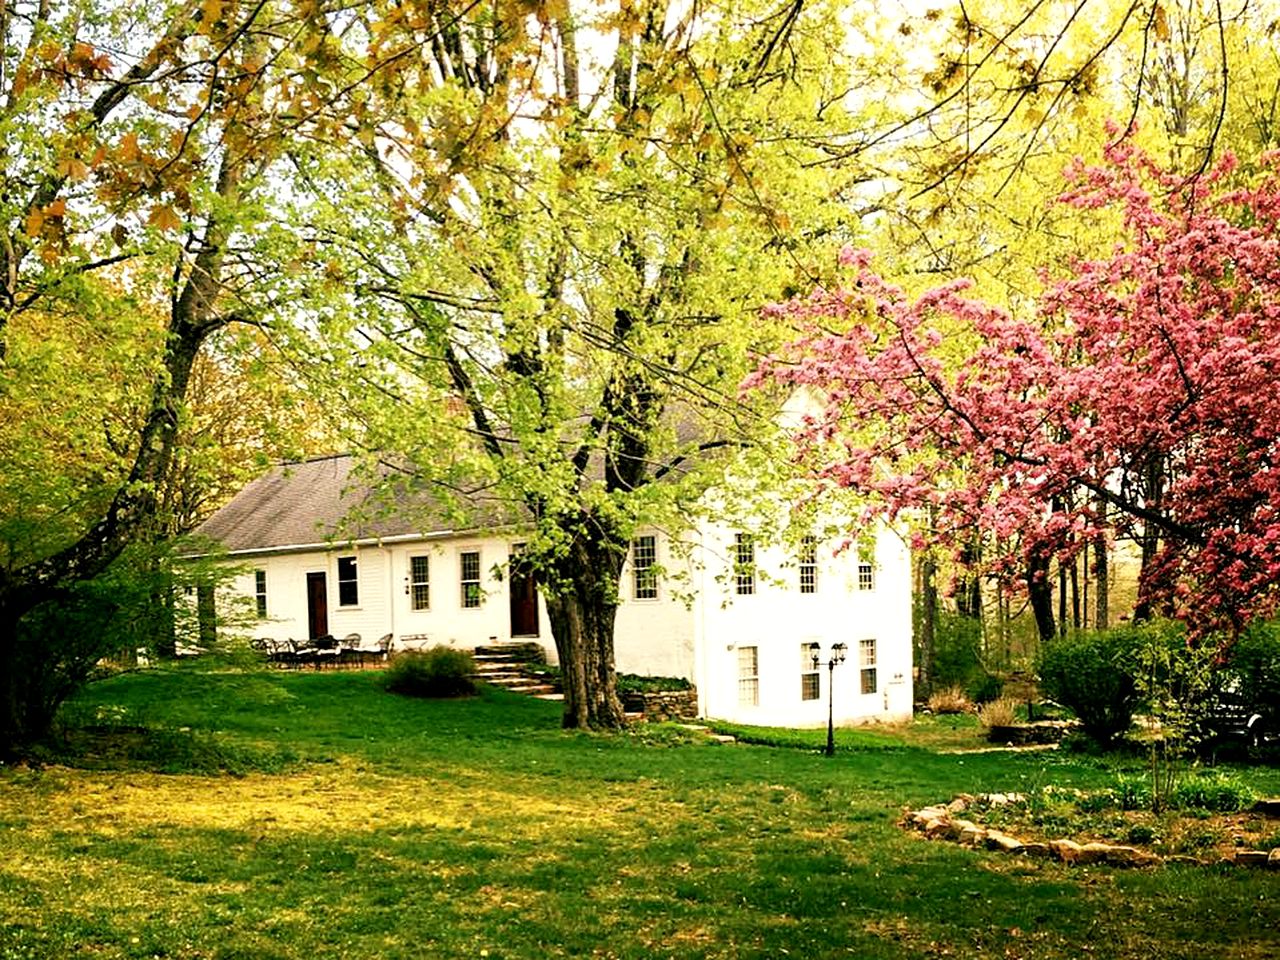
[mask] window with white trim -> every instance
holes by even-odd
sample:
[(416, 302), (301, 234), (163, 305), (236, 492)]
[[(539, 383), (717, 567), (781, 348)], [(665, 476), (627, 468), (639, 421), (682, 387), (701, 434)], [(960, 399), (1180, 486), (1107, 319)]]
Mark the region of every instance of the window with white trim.
[(430, 567), (428, 555), (415, 555), (410, 557), (410, 584), (411, 606), (414, 611), (430, 609), (430, 587), (429, 583)]
[(875, 639), (861, 639), (859, 643), (859, 666), (861, 682), (860, 687), (862, 694), (873, 694), (877, 692), (877, 645)]
[(656, 563), (656, 536), (644, 535), (635, 538), (632, 542), (632, 599), (657, 599), (658, 589)]
[(816, 593), (817, 579), (817, 537), (810, 535), (806, 535), (801, 540), (798, 557), (799, 579), (799, 588), (801, 593), (808, 594)]
[(738, 694), (739, 704), (745, 706), (756, 706), (759, 702), (759, 683), (758, 648), (754, 646), (741, 646), (737, 648), (738, 664)]
[(337, 558), (337, 577), (339, 606), (357, 606), (359, 602), (358, 575), (357, 559), (354, 555)]
[(255, 587), (256, 614), (259, 619), (265, 619), (268, 613), (267, 602), (267, 587), (266, 570), (254, 570)]
[(802, 642), (800, 646), (800, 657), (801, 699), (805, 701), (820, 699), (820, 675), (814, 649), (809, 642)]
[(859, 547), (857, 557), (857, 583), (859, 591), (870, 591), (874, 589), (874, 567), (873, 563), (874, 557), (873, 549), (869, 547)]
[(461, 603), (463, 608), (471, 609), (480, 607), (482, 602), (481, 577), (481, 557), (479, 551), (465, 551), (460, 554), (460, 575)]
[(755, 591), (755, 539), (753, 535), (746, 533), (737, 533), (735, 537), (734, 552), (734, 571), (735, 593), (739, 595), (753, 595)]

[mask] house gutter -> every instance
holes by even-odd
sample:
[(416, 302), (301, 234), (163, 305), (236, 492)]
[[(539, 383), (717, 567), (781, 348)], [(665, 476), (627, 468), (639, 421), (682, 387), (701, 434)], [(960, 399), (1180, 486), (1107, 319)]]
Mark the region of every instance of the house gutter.
[(201, 553), (186, 555), (185, 559), (196, 559), (213, 556), (221, 558), (251, 557), (349, 549), (353, 548), (446, 539), (462, 535), (468, 531), (443, 530), (426, 533), (403, 534), (384, 537), (376, 537), (337, 541), (324, 541), (302, 544), (292, 544), (234, 550), (219, 554)]

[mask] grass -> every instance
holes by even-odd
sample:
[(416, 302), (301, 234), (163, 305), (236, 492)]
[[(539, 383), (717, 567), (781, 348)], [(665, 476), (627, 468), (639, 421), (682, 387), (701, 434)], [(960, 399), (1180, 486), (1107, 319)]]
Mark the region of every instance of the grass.
[[(1182, 867), (1131, 873), (1018, 860), (923, 840), (894, 826), (902, 809), (967, 792), (1023, 789), (1048, 783), (1094, 790), (1114, 781), (1115, 771), (1099, 759), (1041, 754), (943, 753), (938, 748), (979, 741), (975, 723), (839, 732), (837, 757), (816, 755), (826, 731), (802, 731), (792, 749), (742, 744), (722, 747), (672, 725), (608, 736), (561, 732), (557, 705), (490, 689), (470, 700), (428, 701), (386, 695), (377, 672), (204, 673), (189, 668), (122, 676), (94, 686), (72, 706), (78, 722), (160, 734), (150, 754), (122, 750), (91, 768), (64, 764), (0, 770), (0, 959), (165, 957), (185, 960), (470, 957), (758, 958), (771, 957), (1264, 958), (1280, 954), (1280, 873)], [(1249, 774), (1263, 793), (1280, 789), (1275, 770)]]

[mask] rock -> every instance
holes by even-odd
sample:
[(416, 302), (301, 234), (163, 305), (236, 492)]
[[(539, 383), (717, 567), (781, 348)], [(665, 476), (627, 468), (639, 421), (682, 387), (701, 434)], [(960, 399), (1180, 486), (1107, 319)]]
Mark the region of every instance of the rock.
[(1040, 842), (1031, 842), (1023, 845), (1022, 852), (1026, 856), (1038, 859), (1047, 859), (1051, 857), (1052, 853), (1049, 844)]
[(959, 840), (960, 843), (965, 845), (976, 846), (983, 843), (987, 835), (987, 831), (970, 823), (969, 825), (963, 828)]
[(938, 806), (929, 806), (916, 811), (913, 818), (916, 823), (923, 826), (932, 820), (940, 819), (947, 816), (948, 812), (944, 807)]
[(1078, 862), (1081, 850), (1081, 845), (1069, 839), (1057, 839), (1049, 842), (1049, 847), (1054, 857), (1066, 863), (1073, 864)]
[(1025, 845), (1022, 841), (1017, 838), (998, 831), (988, 830), (985, 842), (988, 848), (1008, 853), (1013, 853), (1021, 851)]
[(1250, 850), (1240, 850), (1235, 852), (1234, 860), (1237, 865), (1248, 866), (1268, 866), (1270, 861), (1270, 855), (1268, 851)]
[(1166, 858), (1166, 862), (1172, 864), (1201, 866), (1206, 865), (1200, 860), (1194, 856), (1186, 855), (1173, 855)]
[(968, 801), (961, 797), (956, 797), (947, 805), (947, 809), (953, 813), (962, 813), (966, 811), (968, 807)]
[(951, 824), (949, 820), (941, 818), (936, 818), (928, 821), (924, 827), (924, 832), (926, 836), (934, 838), (939, 838), (946, 835), (950, 832)]
[(1004, 793), (996, 793), (986, 795), (986, 800), (989, 805), (993, 807), (1005, 806), (1008, 802), (1008, 799)]
[(1275, 848), (1270, 851), (1268, 857), (1267, 866), (1272, 869), (1280, 869), (1280, 848)]
[(1092, 842), (1081, 845), (1076, 863), (1089, 864), (1107, 862), (1109, 853), (1115, 848), (1108, 844), (1096, 842)]
[(1162, 862), (1158, 856), (1130, 846), (1110, 846), (1104, 856), (1105, 862), (1118, 866), (1133, 867), (1152, 866)]

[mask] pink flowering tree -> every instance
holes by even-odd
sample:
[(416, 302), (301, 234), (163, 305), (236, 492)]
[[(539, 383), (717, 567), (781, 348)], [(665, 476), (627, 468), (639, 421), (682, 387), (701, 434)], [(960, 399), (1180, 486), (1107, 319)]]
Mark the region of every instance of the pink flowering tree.
[(873, 513), (930, 517), (928, 536), (958, 547), (982, 532), (994, 563), (1026, 583), (1042, 639), (1055, 633), (1049, 566), (1070, 561), (1093, 537), (1130, 535), (1143, 546), (1143, 567), (1137, 617), (1157, 608), (1186, 619), (1196, 631), (1233, 630), (1276, 607), (1280, 574), (1280, 161), (1266, 156), (1251, 186), (1229, 189), (1233, 158), (1190, 184), (1160, 169), (1128, 142), (1112, 145), (1102, 166), (1073, 165), (1063, 203), (1115, 211), (1124, 234), (1108, 256), (1072, 263), (1063, 277), (1050, 281), (1032, 316), (1019, 317), (966, 295), (967, 281), (953, 281), (912, 300), (873, 273), (866, 251), (845, 251), (848, 283), (770, 308), (799, 324), (805, 336), (762, 364), (747, 386), (810, 387), (825, 403), (798, 436), (802, 460), (818, 477), (864, 494)]

